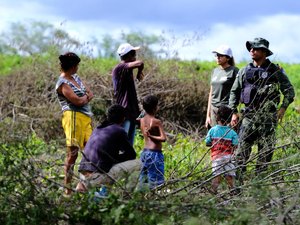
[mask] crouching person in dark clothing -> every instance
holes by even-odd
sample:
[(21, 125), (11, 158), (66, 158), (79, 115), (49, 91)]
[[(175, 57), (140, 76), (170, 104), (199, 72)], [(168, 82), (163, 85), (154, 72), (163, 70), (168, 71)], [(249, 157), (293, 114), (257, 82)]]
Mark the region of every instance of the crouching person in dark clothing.
[(139, 172), (141, 165), (140, 160), (136, 158), (136, 153), (129, 141), (126, 131), (122, 128), (122, 124), (125, 118), (125, 108), (119, 105), (112, 105), (108, 110), (107, 119), (99, 126), (94, 130), (84, 149), (83, 156), (79, 166), (80, 177), (80, 181), (77, 186), (77, 191), (84, 192), (93, 187), (100, 187), (103, 185), (111, 185), (117, 180), (136, 171)]

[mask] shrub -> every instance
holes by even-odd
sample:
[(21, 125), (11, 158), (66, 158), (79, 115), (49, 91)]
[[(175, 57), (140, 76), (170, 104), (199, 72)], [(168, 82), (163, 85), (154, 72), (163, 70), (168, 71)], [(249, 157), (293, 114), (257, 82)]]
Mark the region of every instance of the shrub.
[[(20, 138), (25, 137), (33, 131), (40, 137), (48, 141), (52, 139), (58, 140), (63, 137), (61, 122), (61, 111), (55, 93), (55, 84), (59, 74), (59, 69), (57, 55), (34, 56), (27, 59), (25, 63), (20, 68), (15, 70), (8, 76), (2, 77), (0, 83), (1, 108), (2, 110), (1, 119), (3, 128), (0, 132), (3, 141), (12, 138)], [(150, 68), (155, 68), (155, 61), (149, 61), (147, 67), (145, 80), (137, 85), (138, 96), (141, 99), (148, 94), (156, 94), (160, 99), (160, 114), (166, 122), (167, 129), (172, 130), (191, 131), (199, 128), (204, 123), (207, 97), (207, 86), (198, 78), (198, 74), (196, 70), (194, 75), (189, 72), (189, 78), (180, 78), (174, 74), (171, 76), (161, 73), (167, 68), (158, 69), (150, 73)], [(94, 123), (98, 124), (107, 108), (113, 101), (113, 90), (111, 76), (112, 65), (111, 61), (116, 64), (115, 60), (83, 58), (83, 62), (78, 73), (86, 82), (91, 88), (94, 93), (95, 97), (91, 103), (93, 113), (95, 114)], [(106, 71), (97, 71), (105, 67)], [(12, 126), (5, 126), (8, 122)], [(180, 73), (184, 73), (182, 68)], [(189, 67), (185, 68), (188, 72)]]
[[(220, 194), (214, 195), (210, 193), (211, 172), (208, 148), (204, 146), (203, 137), (198, 134), (204, 121), (207, 101), (209, 71), (202, 72), (197, 62), (161, 61), (146, 61), (145, 80), (137, 85), (138, 94), (140, 99), (150, 93), (158, 95), (160, 102), (159, 116), (165, 121), (165, 126), (172, 137), (163, 145), (166, 173), (166, 183), (152, 192), (127, 192), (125, 180), (111, 188), (109, 197), (101, 202), (92, 202), (93, 192), (83, 195), (78, 193), (69, 199), (62, 198), (61, 194), (64, 152), (64, 136), (61, 126), (60, 109), (55, 95), (54, 86), (59, 73), (57, 54), (27, 58), (22, 66), (6, 77), (1, 77), (0, 88), (1, 111), (0, 130), (0, 224), (155, 224), (298, 224), (300, 220), (299, 213), (299, 128), (299, 114), (293, 110), (288, 110), (283, 124), (279, 125), (276, 151), (268, 171), (260, 176), (255, 176), (251, 167), (255, 163), (251, 160), (240, 195), (231, 196), (226, 186), (221, 184)], [(84, 58), (79, 74), (91, 87), (96, 96), (91, 104), (95, 115), (94, 123), (98, 123), (106, 109), (112, 102), (112, 89), (110, 69), (115, 62), (107, 64), (107, 60)], [(138, 132), (135, 147), (139, 154), (143, 147), (143, 140)], [(254, 150), (251, 159), (256, 159)], [(76, 169), (74, 181), (78, 179)], [(104, 72), (98, 68), (107, 68)]]

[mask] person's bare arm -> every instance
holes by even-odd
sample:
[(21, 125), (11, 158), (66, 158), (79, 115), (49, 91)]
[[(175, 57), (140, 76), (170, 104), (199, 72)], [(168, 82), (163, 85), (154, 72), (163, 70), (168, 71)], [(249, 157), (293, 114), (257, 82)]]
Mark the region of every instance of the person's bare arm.
[(92, 91), (91, 90), (88, 85), (87, 86), (85, 82), (84, 85), (86, 89), (86, 94), (88, 98), (88, 101), (91, 101), (93, 99), (94, 95)]
[(144, 66), (144, 65), (143, 61), (139, 60), (138, 60), (131, 62), (127, 63), (127, 67), (130, 68), (138, 68), (142, 70), (143, 70)]
[(149, 129), (146, 128), (144, 118), (141, 118), (140, 121), (140, 127), (141, 131), (144, 136), (147, 136), (147, 130)]
[(212, 87), (211, 85), (210, 89), (208, 101), (207, 112), (206, 120), (205, 125), (206, 128), (208, 128), (211, 123), (210, 110), (211, 112), (211, 101), (212, 91)]
[(139, 60), (137, 60), (133, 62), (129, 62), (128, 64), (128, 68), (136, 68), (138, 69), (137, 76), (136, 76), (139, 81), (141, 81), (144, 77), (143, 71), (144, 67), (144, 65), (143, 61)]
[(231, 122), (231, 126), (235, 127), (238, 123), (238, 120), (239, 118), (237, 113), (233, 113), (232, 116)]
[(62, 84), (60, 88), (58, 90), (59, 93), (64, 95), (71, 103), (77, 106), (82, 106), (88, 103), (89, 101), (89, 99), (87, 95), (85, 95), (81, 97), (77, 96), (69, 85), (65, 84)]

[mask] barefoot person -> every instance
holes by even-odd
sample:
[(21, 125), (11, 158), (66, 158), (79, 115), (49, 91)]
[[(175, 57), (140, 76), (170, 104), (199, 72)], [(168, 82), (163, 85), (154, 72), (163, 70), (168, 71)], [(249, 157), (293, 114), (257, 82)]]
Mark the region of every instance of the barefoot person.
[(155, 115), (158, 109), (158, 101), (157, 97), (152, 95), (147, 95), (143, 100), (143, 108), (145, 112), (144, 117), (140, 119), (141, 130), (144, 137), (144, 149), (140, 156), (142, 164), (142, 167), (140, 177), (140, 186), (143, 187), (145, 183), (151, 189), (155, 188), (155, 187), (164, 183), (164, 157), (162, 151), (162, 142), (166, 141), (166, 136), (163, 128), (162, 123), (159, 119), (155, 118)]
[(228, 126), (230, 122), (232, 114), (232, 110), (226, 106), (220, 106), (218, 110), (216, 119), (218, 124), (213, 127), (209, 130), (205, 140), (207, 146), (211, 147), (212, 170), (213, 172), (212, 188), (214, 193), (217, 193), (223, 175), (226, 180), (230, 190), (233, 191), (235, 186), (234, 187), (235, 170), (235, 166), (233, 162), (233, 154), (235, 149), (238, 143), (238, 137), (237, 133)]
[(80, 78), (77, 74), (80, 58), (75, 53), (69, 52), (59, 57), (61, 68), (61, 73), (56, 84), (56, 88), (57, 96), (63, 112), (62, 121), (62, 125), (66, 136), (67, 156), (66, 156), (64, 172), (65, 172), (64, 185), (67, 187), (64, 194), (71, 195), (71, 184), (74, 166), (77, 158), (79, 149), (83, 149), (92, 132), (91, 120), (92, 114), (89, 104), (93, 97), (93, 94), (89, 88)]

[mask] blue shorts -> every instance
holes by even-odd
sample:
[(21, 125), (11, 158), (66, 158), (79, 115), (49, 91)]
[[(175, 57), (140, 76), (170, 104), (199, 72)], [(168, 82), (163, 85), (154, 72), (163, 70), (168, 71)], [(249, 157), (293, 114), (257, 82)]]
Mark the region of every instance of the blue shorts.
[(163, 155), (161, 150), (149, 149), (144, 149), (140, 156), (142, 164), (142, 166), (141, 173), (139, 178), (140, 184), (148, 184), (150, 189), (152, 189), (159, 185), (163, 184), (164, 182), (164, 155)]

